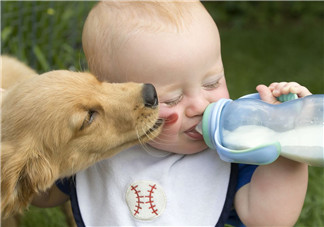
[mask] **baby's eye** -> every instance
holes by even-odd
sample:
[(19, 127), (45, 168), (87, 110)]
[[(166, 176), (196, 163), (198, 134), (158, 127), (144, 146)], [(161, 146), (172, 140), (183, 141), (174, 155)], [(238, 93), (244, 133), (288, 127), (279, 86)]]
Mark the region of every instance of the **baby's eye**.
[(207, 90), (211, 90), (216, 88), (219, 87), (219, 80), (215, 81), (209, 83), (203, 84), (203, 87), (207, 89)]
[(176, 105), (182, 100), (182, 96), (181, 96), (177, 97), (177, 98), (165, 101), (163, 103), (171, 107)]

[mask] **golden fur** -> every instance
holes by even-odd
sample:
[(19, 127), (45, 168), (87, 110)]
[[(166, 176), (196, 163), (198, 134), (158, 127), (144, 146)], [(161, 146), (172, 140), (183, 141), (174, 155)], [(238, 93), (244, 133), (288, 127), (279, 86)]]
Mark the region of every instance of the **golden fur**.
[(114, 84), (99, 81), (89, 73), (62, 71), (53, 71), (31, 78), (16, 85), (7, 91), (2, 101), (1, 140), (1, 212), (4, 217), (25, 209), (35, 194), (46, 190), (58, 179), (75, 173), (99, 161), (107, 158), (126, 148), (139, 142), (145, 142), (155, 137), (160, 130), (161, 122), (158, 118), (158, 108), (146, 107), (142, 98), (143, 84), (134, 83)]
[(0, 61), (1, 66), (1, 76), (2, 74), (1, 81), (1, 88), (6, 89), (13, 86), (15, 84), (24, 80), (28, 79), (37, 75), (37, 73), (32, 69), (23, 63), (17, 60), (17, 59), (10, 56), (0, 56), (1, 62)]

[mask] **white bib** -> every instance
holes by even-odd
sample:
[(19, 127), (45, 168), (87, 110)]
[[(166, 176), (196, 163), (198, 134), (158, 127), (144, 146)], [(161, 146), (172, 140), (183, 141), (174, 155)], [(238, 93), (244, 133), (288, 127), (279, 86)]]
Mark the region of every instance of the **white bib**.
[(154, 150), (150, 147), (148, 152), (140, 146), (135, 146), (118, 154), (111, 158), (100, 162), (76, 175), (76, 189), (81, 215), (86, 226), (131, 226), (174, 225), (181, 226), (195, 225), (214, 226), (217, 222), (222, 211), (225, 200), (229, 182), (231, 168), (231, 164), (223, 162), (214, 150), (208, 150), (192, 155), (183, 155)]

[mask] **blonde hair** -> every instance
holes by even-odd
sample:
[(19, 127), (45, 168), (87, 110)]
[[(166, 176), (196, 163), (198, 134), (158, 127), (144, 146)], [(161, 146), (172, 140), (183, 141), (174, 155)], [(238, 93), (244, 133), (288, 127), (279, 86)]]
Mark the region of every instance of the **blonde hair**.
[(99, 80), (110, 80), (110, 82), (120, 82), (116, 78), (112, 81), (111, 69), (113, 62), (113, 58), (115, 53), (118, 49), (127, 39), (130, 35), (141, 31), (158, 33), (159, 32), (180, 32), (186, 29), (190, 24), (192, 20), (192, 10), (196, 7), (203, 7), (199, 1), (182, 2), (156, 1), (101, 1), (90, 12), (85, 23), (82, 36), (83, 47), (88, 63), (91, 72), (98, 77)]

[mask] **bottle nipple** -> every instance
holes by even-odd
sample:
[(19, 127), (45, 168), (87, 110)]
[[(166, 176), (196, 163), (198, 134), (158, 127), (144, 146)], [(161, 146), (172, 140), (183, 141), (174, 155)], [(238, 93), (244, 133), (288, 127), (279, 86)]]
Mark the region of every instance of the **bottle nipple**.
[(202, 127), (202, 121), (199, 122), (199, 123), (195, 128), (196, 131), (202, 135), (203, 134)]

